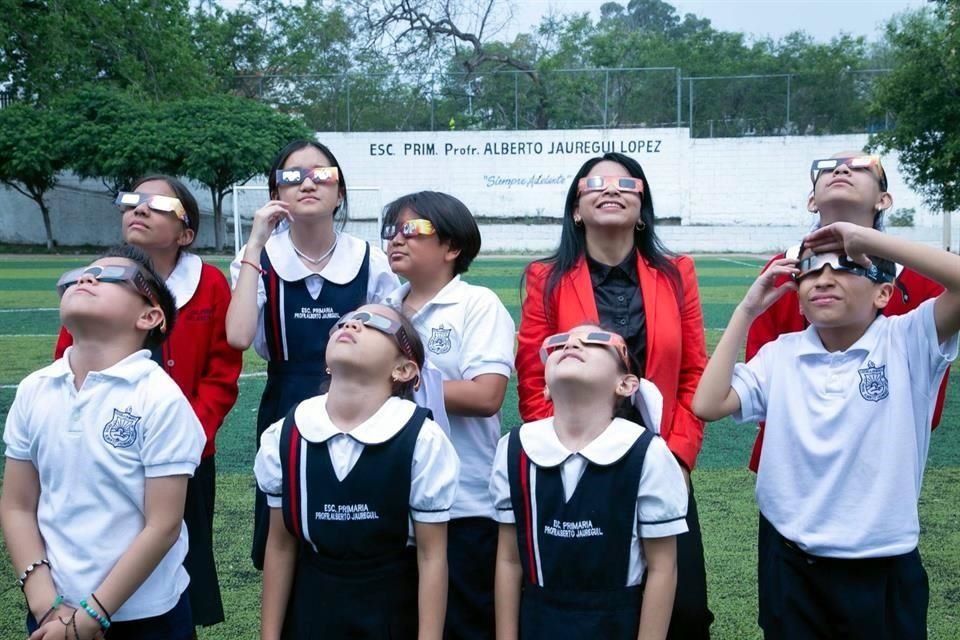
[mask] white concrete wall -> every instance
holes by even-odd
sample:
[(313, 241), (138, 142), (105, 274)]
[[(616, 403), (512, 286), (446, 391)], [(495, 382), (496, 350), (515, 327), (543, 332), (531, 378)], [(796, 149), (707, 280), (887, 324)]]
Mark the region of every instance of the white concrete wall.
[[(320, 133), (316, 136), (337, 154), (350, 190), (352, 228), (365, 237), (376, 238), (376, 215), (386, 203), (403, 194), (425, 189), (447, 191), (462, 199), (481, 221), (485, 251), (548, 251), (556, 246), (558, 225), (502, 225), (498, 219), (484, 224), (484, 218), (561, 217), (566, 189), (580, 165), (589, 158), (610, 150), (626, 152), (638, 160), (647, 174), (658, 218), (679, 219), (681, 226), (661, 226), (657, 229), (667, 245), (678, 251), (766, 252), (793, 243), (815, 220), (805, 207), (810, 190), (809, 165), (812, 159), (847, 149), (860, 149), (867, 143), (867, 135), (796, 137), (689, 139), (686, 129), (627, 129), (610, 130), (365, 133)], [(99, 181), (80, 181), (66, 174), (47, 200), (53, 211), (54, 236), (64, 245), (113, 243), (120, 239), (117, 212)], [(45, 239), (40, 214), (34, 203), (9, 189), (0, 189), (0, 242), (41, 244)], [(895, 209), (914, 208), (916, 228), (905, 233), (931, 244), (940, 244), (942, 218), (925, 207), (917, 194), (906, 186), (893, 155), (885, 162)], [(199, 185), (192, 185), (203, 213), (197, 247), (213, 245), (210, 195)], [(267, 198), (263, 191), (244, 191), (239, 198), (241, 218), (247, 218)], [(232, 245), (232, 223), (227, 223), (228, 246)], [(231, 214), (231, 199), (225, 201), (225, 215)]]

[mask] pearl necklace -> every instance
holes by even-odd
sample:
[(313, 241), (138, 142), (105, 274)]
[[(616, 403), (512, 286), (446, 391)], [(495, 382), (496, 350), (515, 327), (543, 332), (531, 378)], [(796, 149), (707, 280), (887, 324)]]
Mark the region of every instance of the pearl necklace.
[(304, 260), (313, 265), (318, 265), (320, 264), (332, 255), (337, 246), (339, 236), (336, 234), (334, 241), (328, 250), (323, 255), (318, 258), (312, 258), (304, 253), (296, 247), (291, 238), (291, 245), (295, 253)]

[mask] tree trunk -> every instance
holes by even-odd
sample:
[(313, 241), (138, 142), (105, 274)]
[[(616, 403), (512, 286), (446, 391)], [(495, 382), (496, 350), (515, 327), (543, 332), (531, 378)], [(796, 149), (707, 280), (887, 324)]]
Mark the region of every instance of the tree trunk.
[(215, 248), (217, 252), (222, 252), (224, 244), (224, 233), (222, 215), (222, 209), (223, 195), (218, 189), (211, 187), (212, 200), (214, 212), (215, 244)]
[(55, 247), (56, 243), (53, 237), (49, 209), (45, 203), (42, 193), (34, 197), (34, 198), (40, 208), (44, 224), (46, 239), (46, 247), (48, 251), (52, 251)]

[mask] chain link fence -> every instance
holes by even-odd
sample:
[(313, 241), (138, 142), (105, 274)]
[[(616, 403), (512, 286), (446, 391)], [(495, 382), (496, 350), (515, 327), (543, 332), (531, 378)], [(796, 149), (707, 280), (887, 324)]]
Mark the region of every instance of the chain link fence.
[(282, 109), (303, 115), (312, 128), (328, 131), (505, 130), (652, 127), (690, 127), (692, 137), (732, 137), (770, 135), (817, 135), (874, 132), (888, 127), (888, 118), (871, 116), (870, 101), (874, 80), (888, 70), (863, 70), (832, 73), (757, 74), (722, 76), (686, 76), (676, 67), (600, 69), (563, 69), (533, 72), (507, 70), (487, 73), (426, 75), (411, 72), (398, 74), (344, 74), (236, 76), (230, 80), (233, 92), (268, 102)]

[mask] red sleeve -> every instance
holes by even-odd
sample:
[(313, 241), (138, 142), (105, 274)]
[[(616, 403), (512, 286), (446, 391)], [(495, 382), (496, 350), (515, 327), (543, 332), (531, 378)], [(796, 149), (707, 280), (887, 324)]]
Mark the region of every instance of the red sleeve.
[(63, 327), (61, 327), (55, 347), (54, 356), (54, 361), (62, 357), (66, 349), (73, 344), (72, 335)]
[(543, 296), (546, 279), (550, 271), (548, 266), (534, 262), (525, 270), (525, 294), (522, 304), (521, 316), (518, 334), (518, 343), (515, 364), (517, 370), (519, 410), (521, 419), (525, 422), (546, 418), (554, 414), (552, 405), (543, 395), (545, 388), (544, 367), (540, 360), (539, 349), (544, 339), (555, 332), (555, 324), (547, 319)]
[[(784, 331), (778, 326), (777, 317), (785, 304), (789, 303), (787, 299), (792, 297), (789, 292), (784, 297), (778, 300), (753, 321), (748, 331), (745, 349), (745, 360), (748, 361), (752, 359), (763, 345), (776, 339)], [(761, 270), (761, 274), (767, 270), (774, 261), (784, 257), (784, 254), (779, 254), (770, 260)]]
[(689, 257), (681, 257), (676, 263), (680, 272), (683, 289), (682, 306), (680, 310), (681, 332), (681, 352), (676, 404), (670, 428), (666, 434), (665, 441), (669, 448), (689, 470), (693, 470), (702, 445), (704, 434), (704, 422), (692, 412), (692, 401), (707, 361), (703, 318), (694, 263)]
[(224, 276), (214, 268), (204, 264), (204, 278), (211, 278), (211, 297), (213, 301), (214, 315), (212, 319), (211, 339), (203, 369), (196, 386), (196, 393), (188, 399), (204, 429), (207, 439), (204, 455), (213, 454), (213, 444), (216, 433), (236, 401), (238, 394), (237, 381), (242, 368), (243, 352), (233, 348), (227, 343), (225, 323), (226, 313), (230, 300), (231, 292)]

